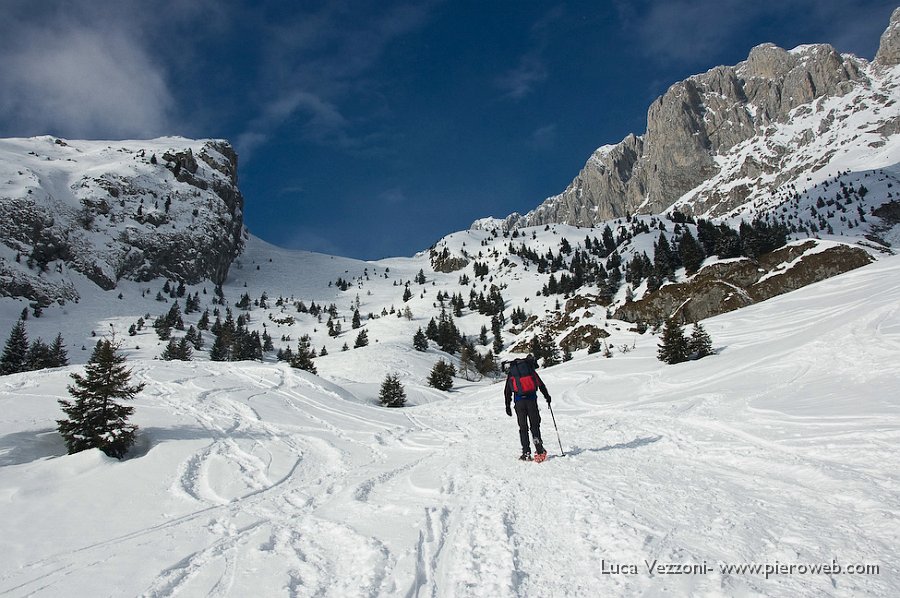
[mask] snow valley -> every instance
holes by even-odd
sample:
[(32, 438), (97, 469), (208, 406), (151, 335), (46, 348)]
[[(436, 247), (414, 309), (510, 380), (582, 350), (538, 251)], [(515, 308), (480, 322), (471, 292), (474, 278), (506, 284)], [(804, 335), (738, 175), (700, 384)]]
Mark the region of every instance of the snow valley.
[[(375, 405), (371, 371), (381, 367), (385, 347), (368, 346), (345, 352), (344, 383), (337, 384), (283, 364), (132, 361), (136, 378), (147, 386), (134, 404), (141, 435), (133, 455), (121, 463), (93, 450), (67, 457), (53, 426), (70, 368), (3, 377), (0, 479), (4, 561), (0, 589), (11, 595), (473, 595), (488, 596), (664, 593), (718, 595), (894, 595), (900, 588), (896, 570), (900, 493), (894, 454), (900, 435), (897, 351), (900, 347), (900, 261), (886, 260), (706, 322), (719, 354), (713, 358), (666, 367), (655, 358), (655, 344), (638, 342), (634, 350), (611, 359), (586, 355), (542, 372), (551, 391), (566, 457), (554, 450), (544, 465), (520, 463), (511, 458), (516, 444), (515, 424), (503, 414), (499, 385), (463, 384), (441, 401), (421, 382), (429, 363), (395, 347), (391, 362), (420, 404), (414, 408), (386, 409)], [(648, 574), (643, 562), (710, 565), (710, 573), (684, 575)], [(834, 562), (846, 573), (767, 574), (765, 566), (813, 567)], [(610, 574), (612, 565), (639, 565), (639, 575)], [(878, 573), (847, 573), (851, 567), (877, 565)], [(761, 568), (724, 571), (720, 566), (756, 563)]]

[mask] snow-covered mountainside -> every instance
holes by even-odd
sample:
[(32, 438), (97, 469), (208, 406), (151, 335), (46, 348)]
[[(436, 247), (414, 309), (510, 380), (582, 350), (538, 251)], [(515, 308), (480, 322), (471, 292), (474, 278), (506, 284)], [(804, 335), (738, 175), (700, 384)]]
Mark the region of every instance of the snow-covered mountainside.
[(801, 46), (789, 51), (767, 43), (752, 49), (747, 60), (735, 66), (720, 66), (675, 84), (649, 107), (647, 129), (643, 135), (630, 135), (618, 144), (598, 148), (568, 188), (525, 215), (513, 214), (504, 219), (481, 219), (472, 225), (477, 228), (510, 228), (557, 223), (591, 227), (630, 214), (658, 214), (672, 207), (699, 216), (724, 216), (747, 205), (764, 203), (768, 210), (781, 210), (782, 204), (771, 197), (787, 186), (801, 194), (839, 173), (864, 174), (886, 168), (896, 170), (900, 155), (900, 9), (896, 10), (881, 40), (879, 52), (871, 63), (823, 44)]
[[(435, 352), (393, 351), (386, 361), (389, 340), (325, 358), (340, 360), (345, 384), (272, 363), (158, 362), (131, 354), (136, 377), (148, 385), (135, 402), (140, 441), (130, 458), (119, 463), (94, 450), (66, 457), (54, 423), (73, 367), (0, 377), (0, 554), (0, 592), (12, 596), (104, 595), (491, 596), (701, 595), (706, 596), (888, 596), (900, 593), (898, 570), (900, 487), (895, 451), (899, 440), (900, 258), (890, 258), (758, 305), (706, 321), (719, 355), (671, 367), (655, 360), (655, 343), (638, 340), (633, 350), (610, 359), (584, 355), (541, 373), (551, 392), (564, 458), (546, 406), (542, 432), (552, 457), (543, 464), (517, 462), (517, 426), (503, 412), (500, 386), (461, 382), (451, 393), (439, 393), (420, 383)], [(374, 406), (375, 386), (349, 383), (376, 378), (384, 366), (401, 373), (411, 396), (448, 398), (393, 411)], [(338, 267), (352, 274), (359, 263), (309, 255), (312, 266), (296, 288), (317, 289)], [(254, 263), (252, 242), (235, 280), (264, 276), (269, 262)], [(419, 263), (397, 260), (389, 266), (394, 277)], [(282, 256), (274, 254), (270, 275)]]
[(237, 157), (228, 142), (177, 138), (119, 142), (69, 141), (48, 137), (0, 140), (0, 296), (25, 297), (44, 307), (53, 302), (78, 300), (77, 281), (80, 274), (107, 291), (124, 279), (143, 281), (163, 276), (192, 283), (204, 280), (223, 282), (231, 262), (240, 250), (243, 228), (243, 199), (237, 187)]

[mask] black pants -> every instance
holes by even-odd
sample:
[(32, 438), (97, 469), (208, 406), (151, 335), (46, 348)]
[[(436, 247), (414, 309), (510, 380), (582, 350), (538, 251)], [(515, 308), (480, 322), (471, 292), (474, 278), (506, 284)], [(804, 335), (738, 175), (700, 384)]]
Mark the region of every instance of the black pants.
[(530, 423), (530, 429), (535, 442), (536, 449), (542, 448), (542, 442), (540, 432), (540, 425), (541, 419), (538, 407), (537, 398), (533, 399), (524, 399), (514, 402), (515, 410), (519, 427), (520, 439), (523, 453), (530, 453), (529, 433), (529, 421)]

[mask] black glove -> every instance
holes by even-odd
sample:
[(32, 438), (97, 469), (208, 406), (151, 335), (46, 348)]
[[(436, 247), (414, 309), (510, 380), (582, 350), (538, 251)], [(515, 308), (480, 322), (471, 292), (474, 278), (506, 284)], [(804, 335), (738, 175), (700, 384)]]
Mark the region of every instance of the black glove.
[(551, 398), (550, 396), (546, 396), (546, 401), (548, 405), (548, 407), (551, 403)]
[(512, 412), (511, 408), (509, 404), (507, 404), (506, 407), (506, 414), (511, 417), (512, 416)]

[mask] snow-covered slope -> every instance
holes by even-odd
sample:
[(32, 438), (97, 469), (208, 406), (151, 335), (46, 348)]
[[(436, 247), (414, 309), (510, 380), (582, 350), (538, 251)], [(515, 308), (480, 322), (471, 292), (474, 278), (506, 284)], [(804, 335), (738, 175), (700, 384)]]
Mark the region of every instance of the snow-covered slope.
[[(700, 595), (886, 596), (900, 593), (896, 556), (900, 550), (900, 480), (895, 455), (900, 432), (897, 355), (900, 347), (900, 260), (892, 258), (752, 307), (706, 321), (719, 355), (671, 367), (657, 362), (652, 342), (609, 360), (587, 355), (544, 372), (566, 456), (561, 458), (549, 412), (544, 408), (543, 434), (552, 456), (545, 464), (518, 463), (516, 425), (503, 412), (500, 386), (461, 387), (444, 400), (393, 411), (374, 406), (372, 392), (354, 391), (282, 365), (251, 363), (166, 363), (133, 359), (136, 376), (148, 385), (135, 403), (141, 434), (135, 455), (121, 463), (94, 451), (67, 457), (53, 427), (71, 368), (0, 378), (0, 554), (0, 592), (13, 596), (105, 595), (492, 596)], [(828, 565), (877, 565), (878, 574), (722, 573), (720, 564)], [(646, 563), (710, 566), (709, 572), (684, 575), (648, 574)], [(358, 349), (344, 354), (347, 369), (367, 370), (373, 354)], [(424, 364), (409, 362), (409, 389), (418, 389)], [(249, 261), (240, 272), (257, 272)]]

